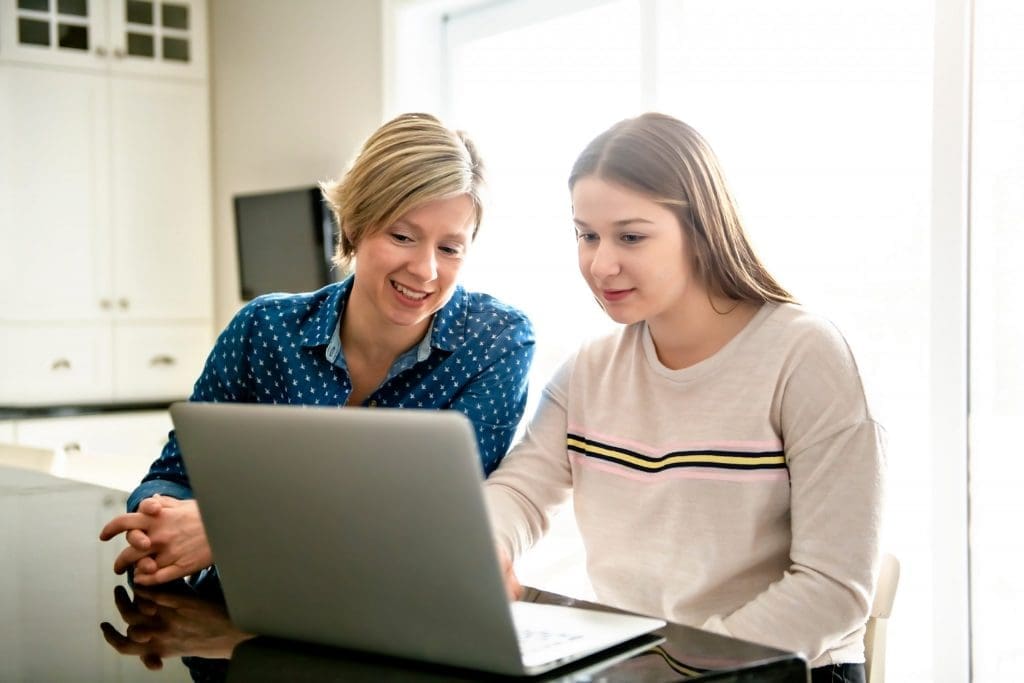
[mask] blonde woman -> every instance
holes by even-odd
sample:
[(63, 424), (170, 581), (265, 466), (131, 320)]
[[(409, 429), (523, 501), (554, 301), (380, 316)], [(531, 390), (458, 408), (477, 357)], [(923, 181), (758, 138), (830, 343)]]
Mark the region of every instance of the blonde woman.
[[(189, 399), (199, 401), (431, 408), (463, 411), (474, 424), (485, 474), (492, 471), (505, 454), (524, 409), (534, 338), (529, 320), (520, 312), (485, 294), (466, 292), (457, 280), (481, 221), (482, 164), (471, 140), (426, 114), (405, 114), (386, 123), (369, 138), (343, 179), (323, 186), (324, 195), (336, 214), (341, 235), (335, 258), (340, 267), (355, 266), (351, 277), (311, 293), (266, 295), (247, 303), (221, 334)], [(153, 585), (194, 574), (214, 563), (174, 433), (129, 501), (128, 512), (113, 519), (100, 532), (104, 541), (124, 532), (129, 545), (116, 559), (115, 572), (133, 569), (135, 584)]]
[(862, 641), (879, 561), (879, 526), (884, 461), (881, 429), (871, 416), (853, 356), (838, 329), (802, 308), (762, 265), (749, 244), (714, 154), (695, 130), (670, 116), (648, 114), (617, 124), (590, 143), (577, 160), (569, 179), (581, 274), (609, 316), (624, 327), (579, 349), (550, 382), (525, 436), (486, 483), (486, 491), (512, 595), (519, 589), (511, 563), (546, 531), (549, 512), (571, 494), (585, 548), (588, 573), (599, 600), (612, 605), (803, 653), (813, 668), (813, 681), (864, 681)]

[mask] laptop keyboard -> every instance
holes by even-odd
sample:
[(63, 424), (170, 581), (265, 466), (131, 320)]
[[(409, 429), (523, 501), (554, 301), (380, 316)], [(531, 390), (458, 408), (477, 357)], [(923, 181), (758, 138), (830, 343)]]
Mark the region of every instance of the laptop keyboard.
[(557, 647), (569, 642), (580, 639), (584, 636), (579, 633), (572, 633), (532, 628), (517, 628), (517, 635), (521, 652), (525, 655), (535, 655), (551, 648)]

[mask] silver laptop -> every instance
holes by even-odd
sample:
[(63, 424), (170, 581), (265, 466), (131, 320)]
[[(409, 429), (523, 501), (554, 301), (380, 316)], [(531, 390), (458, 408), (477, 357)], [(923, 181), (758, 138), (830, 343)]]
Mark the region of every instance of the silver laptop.
[(473, 429), (466, 416), (454, 411), (180, 403), (170, 407), (183, 457), (199, 505), (232, 620), (237, 627), (250, 632), (505, 674), (535, 675), (638, 637), (638, 648), (650, 648), (650, 641), (639, 637), (665, 625), (657, 619), (544, 604), (507, 601), (482, 492), (482, 476)]

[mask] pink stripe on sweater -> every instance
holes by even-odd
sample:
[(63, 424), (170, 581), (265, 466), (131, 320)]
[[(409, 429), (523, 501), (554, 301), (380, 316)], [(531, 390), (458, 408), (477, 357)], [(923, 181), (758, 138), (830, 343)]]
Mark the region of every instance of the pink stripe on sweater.
[(660, 482), (670, 479), (713, 480), (743, 482), (788, 480), (788, 469), (783, 468), (762, 470), (740, 470), (696, 467), (686, 468), (675, 468), (653, 472), (643, 472), (613, 463), (588, 457), (574, 451), (569, 451), (569, 458), (581, 467), (590, 468), (639, 482), (650, 483)]
[(568, 431), (573, 434), (600, 441), (606, 445), (618, 446), (650, 456), (658, 456), (674, 452), (700, 450), (729, 450), (749, 452), (778, 451), (783, 449), (783, 443), (777, 438), (766, 440), (715, 440), (684, 442), (663, 446), (652, 446), (647, 444), (589, 430), (581, 425), (568, 425)]

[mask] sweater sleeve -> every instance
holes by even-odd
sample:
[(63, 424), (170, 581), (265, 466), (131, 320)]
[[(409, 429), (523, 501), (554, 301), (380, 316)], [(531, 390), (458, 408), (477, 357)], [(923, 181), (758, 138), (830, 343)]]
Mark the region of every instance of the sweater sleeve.
[(559, 370), (543, 392), (536, 412), (526, 429), (524, 435), (485, 484), (485, 496), (497, 543), (506, 550), (513, 560), (539, 540), (548, 529), (551, 512), (568, 499), (572, 483), (572, 477), (566, 449), (567, 417), (567, 387), (573, 364), (572, 359)]
[(791, 534), (790, 566), (783, 577), (733, 613), (713, 616), (703, 625), (707, 629), (801, 653), (811, 662), (820, 657), (833, 643), (863, 628), (868, 616), (880, 559), (879, 543), (883, 497), (884, 435), (879, 425), (871, 418), (853, 355), (836, 329), (822, 325), (803, 337), (794, 349), (776, 395), (777, 411), (791, 482)]

